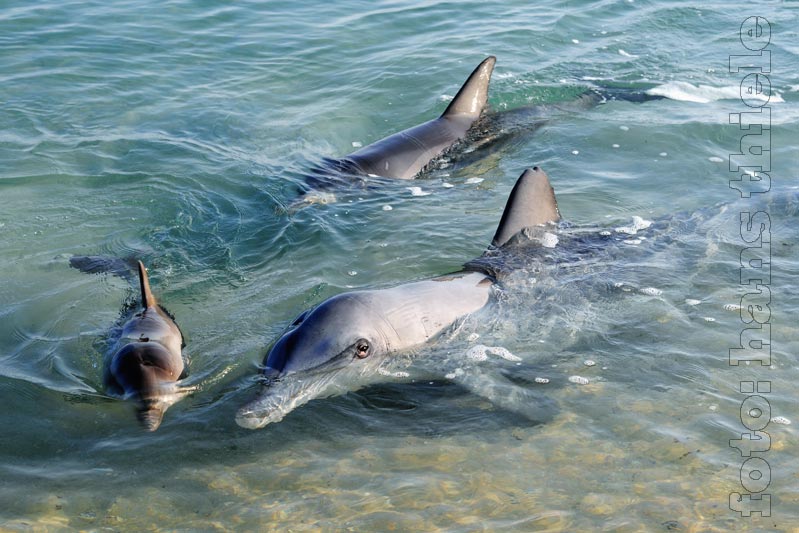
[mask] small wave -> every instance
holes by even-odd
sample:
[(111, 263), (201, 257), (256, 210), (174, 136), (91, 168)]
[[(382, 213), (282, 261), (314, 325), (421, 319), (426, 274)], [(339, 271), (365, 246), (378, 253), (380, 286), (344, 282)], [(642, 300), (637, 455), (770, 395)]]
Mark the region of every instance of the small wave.
[[(653, 88), (646, 91), (646, 94), (654, 96), (663, 96), (672, 100), (701, 103), (705, 103), (727, 99), (740, 99), (740, 90), (739, 86), (720, 87), (714, 87), (706, 85), (694, 85), (688, 82), (674, 81)], [(766, 102), (769, 101), (773, 103), (784, 103), (783, 99), (777, 92), (769, 96), (764, 95), (758, 97), (752, 96), (748, 97)]]

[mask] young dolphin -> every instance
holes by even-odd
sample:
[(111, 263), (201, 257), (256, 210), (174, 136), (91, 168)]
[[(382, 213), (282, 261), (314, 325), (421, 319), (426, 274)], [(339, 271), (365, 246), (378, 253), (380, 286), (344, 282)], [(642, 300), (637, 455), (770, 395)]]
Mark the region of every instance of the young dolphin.
[(164, 413), (182, 395), (175, 382), (185, 377), (186, 370), (182, 352), (184, 345), (182, 333), (173, 320), (157, 302), (151, 291), (146, 268), (139, 260), (137, 264), (140, 283), (142, 309), (123, 324), (122, 332), (113, 349), (106, 373), (106, 384), (109, 389), (126, 398), (134, 399), (138, 404), (137, 417), (147, 431), (154, 431), (160, 426)]
[[(466, 316), (484, 307), (489, 302), (492, 286), (497, 282), (490, 269), (477, 265), (476, 270), (466, 270), (453, 274), (385, 289), (347, 292), (330, 298), (298, 317), (274, 344), (264, 360), (264, 385), (258, 397), (237, 411), (236, 422), (243, 427), (253, 429), (281, 420), (287, 413), (313, 399), (353, 391), (369, 384), (387, 380), (380, 364), (399, 353), (423, 344)], [(489, 251), (500, 255), (516, 241), (515, 237), (527, 228), (557, 222), (560, 218), (554, 193), (544, 172), (537, 167), (524, 172), (517, 181), (511, 193)]]
[[(182, 333), (172, 318), (158, 303), (152, 293), (146, 269), (142, 261), (136, 261), (141, 295), (141, 309), (123, 323), (119, 329), (119, 335), (108, 354), (104, 379), (108, 391), (113, 394), (136, 402), (138, 419), (146, 430), (155, 431), (160, 425), (165, 411), (191, 389), (178, 387), (177, 382), (186, 376), (186, 367), (182, 352), (184, 345)], [(125, 261), (100, 257), (75, 256), (69, 261), (72, 266), (86, 272), (111, 272), (126, 278), (130, 274)]]

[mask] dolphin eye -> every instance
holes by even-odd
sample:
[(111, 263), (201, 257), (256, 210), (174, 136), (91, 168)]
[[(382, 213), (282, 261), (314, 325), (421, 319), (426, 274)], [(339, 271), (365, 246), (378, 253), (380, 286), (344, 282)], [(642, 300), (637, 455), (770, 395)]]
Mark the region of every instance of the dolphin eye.
[(370, 347), (369, 343), (364, 339), (360, 339), (362, 340), (357, 341), (355, 345), (356, 349), (356, 356), (360, 359), (366, 358), (370, 353)]

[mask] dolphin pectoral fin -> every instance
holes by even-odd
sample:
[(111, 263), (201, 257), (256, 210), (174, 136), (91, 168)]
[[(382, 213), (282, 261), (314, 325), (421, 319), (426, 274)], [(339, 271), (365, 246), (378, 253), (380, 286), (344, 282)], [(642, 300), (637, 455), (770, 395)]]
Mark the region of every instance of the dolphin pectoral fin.
[(496, 56), (489, 56), (478, 65), (463, 85), (442, 115), (442, 117), (449, 117), (457, 115), (467, 115), (476, 117), (480, 115), (486, 105), (489, 85), (491, 77), (496, 61)]
[(531, 388), (522, 386), (511, 381), (498, 370), (485, 368), (481, 366), (474, 366), (446, 375), (450, 380), (477, 395), (484, 398), (497, 407), (520, 415), (536, 423), (542, 423), (553, 419), (557, 410), (553, 401), (546, 397), (539, 394)]
[(560, 215), (553, 189), (545, 172), (538, 167), (534, 167), (524, 171), (517, 181), (510, 195), (492, 243), (496, 247), (501, 247), (517, 234), (526, 228), (560, 220)]

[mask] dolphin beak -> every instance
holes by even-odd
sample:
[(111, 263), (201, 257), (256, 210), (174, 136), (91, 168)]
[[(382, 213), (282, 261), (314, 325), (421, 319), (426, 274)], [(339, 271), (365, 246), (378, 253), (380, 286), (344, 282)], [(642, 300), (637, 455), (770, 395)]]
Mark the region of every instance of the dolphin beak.
[(137, 411), (137, 418), (146, 431), (152, 432), (158, 429), (162, 421), (165, 410), (161, 405), (155, 405), (149, 402), (148, 402)]
[(235, 420), (237, 424), (248, 429), (257, 429), (282, 420), (288, 413), (314, 399), (342, 393), (347, 391), (346, 387), (335, 387), (335, 380), (338, 372), (320, 372), (285, 375), (279, 379), (268, 378), (257, 397), (238, 410)]
[(256, 398), (238, 410), (235, 420), (238, 425), (247, 429), (256, 429), (261, 428), (271, 423), (279, 422), (293, 407), (286, 408), (286, 403), (280, 401), (279, 395), (273, 393), (269, 390), (269, 386), (265, 386)]

